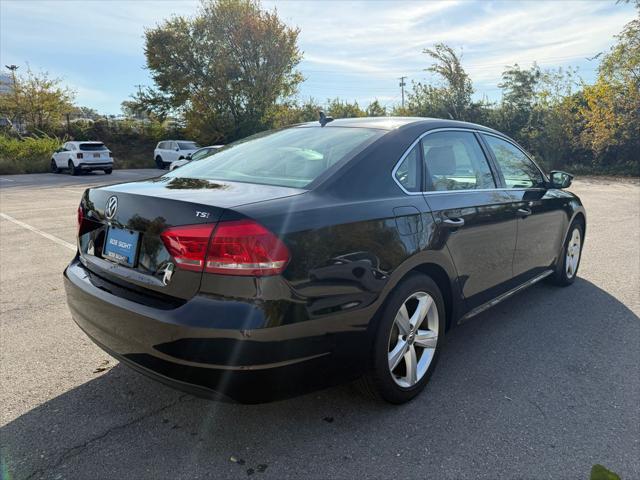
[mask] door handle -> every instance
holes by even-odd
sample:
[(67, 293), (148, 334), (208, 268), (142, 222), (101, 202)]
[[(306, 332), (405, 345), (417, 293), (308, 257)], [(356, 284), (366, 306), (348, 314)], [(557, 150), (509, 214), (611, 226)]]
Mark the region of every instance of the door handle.
[(463, 226), (464, 226), (465, 222), (463, 218), (445, 218), (442, 223), (443, 223), (445, 227), (455, 229), (459, 228)]
[(519, 208), (517, 211), (519, 216), (524, 217), (530, 216), (532, 214), (532, 210), (528, 208)]

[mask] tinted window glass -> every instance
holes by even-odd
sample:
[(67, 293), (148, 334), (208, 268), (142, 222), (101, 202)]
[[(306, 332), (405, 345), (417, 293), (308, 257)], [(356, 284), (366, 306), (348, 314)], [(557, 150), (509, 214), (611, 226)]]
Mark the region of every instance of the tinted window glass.
[(235, 181), (294, 187), (304, 187), (332, 166), (358, 152), (372, 141), (386, 133), (380, 130), (363, 128), (319, 127), (297, 127), (277, 131), (265, 132), (231, 144), (210, 157), (187, 165), (166, 175), (166, 177), (182, 177), (202, 179)]
[(106, 148), (104, 144), (92, 143), (84, 143), (79, 146), (80, 150), (85, 151), (99, 151), (106, 150)]
[(180, 149), (183, 150), (194, 150), (198, 148), (200, 148), (198, 144), (194, 142), (186, 142), (180, 141), (182, 142), (177, 142)]
[(420, 162), (419, 147), (415, 146), (406, 156), (396, 171), (395, 176), (399, 183), (409, 192), (419, 192), (421, 187), (420, 182)]
[(166, 149), (166, 142), (160, 142), (157, 147), (159, 149)]
[(472, 132), (450, 131), (435, 133), (424, 137), (422, 144), (427, 171), (431, 181), (432, 189), (438, 191), (446, 191), (495, 188), (495, 183), (489, 165), (475, 136)]
[(544, 185), (544, 180), (539, 170), (533, 162), (518, 148), (512, 144), (499, 138), (489, 135), (483, 135), (494, 155), (503, 175), (508, 188), (524, 188), (539, 187)]
[(200, 150), (199, 150), (192, 155), (191, 159), (194, 160), (199, 160), (211, 155), (214, 153), (216, 149), (208, 148), (204, 148)]

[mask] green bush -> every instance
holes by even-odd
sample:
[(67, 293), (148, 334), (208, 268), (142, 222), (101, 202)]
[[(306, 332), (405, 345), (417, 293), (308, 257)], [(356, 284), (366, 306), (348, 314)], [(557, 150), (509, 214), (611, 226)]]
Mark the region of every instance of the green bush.
[(45, 136), (17, 138), (0, 133), (0, 174), (36, 173), (50, 171), (50, 162), (52, 153), (64, 142), (56, 137)]

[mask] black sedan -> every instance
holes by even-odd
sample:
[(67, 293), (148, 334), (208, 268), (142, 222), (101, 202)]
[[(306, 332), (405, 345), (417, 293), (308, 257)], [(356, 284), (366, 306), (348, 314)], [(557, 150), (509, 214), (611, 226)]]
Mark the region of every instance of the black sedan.
[(585, 211), (578, 197), (566, 190), (572, 177), (560, 171), (546, 175), (519, 145), (497, 131), (469, 123), (422, 118), (326, 119), (260, 134), (232, 144), (209, 159), (198, 161), (154, 179), (86, 190), (78, 210), (78, 253), (64, 273), (68, 304), (75, 321), (93, 341), (120, 361), (164, 383), (201, 395), (250, 402), (271, 400), (358, 378), (366, 391), (393, 403), (409, 401), (425, 387), (435, 367), (447, 331), (527, 286), (545, 278), (559, 285), (569, 285), (576, 279), (586, 228)]

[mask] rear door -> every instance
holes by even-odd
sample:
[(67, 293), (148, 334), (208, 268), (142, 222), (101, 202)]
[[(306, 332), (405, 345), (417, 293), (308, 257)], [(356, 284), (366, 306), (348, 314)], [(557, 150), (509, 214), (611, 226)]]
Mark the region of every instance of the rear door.
[(441, 243), (447, 247), (455, 265), (468, 310), (483, 304), (511, 288), (513, 255), (516, 244), (517, 226), (512, 204), (512, 199), (508, 192), (498, 189), (497, 173), (493, 169), (482, 148), (479, 139), (472, 130), (453, 130), (437, 131), (428, 134), (421, 140), (428, 190), (424, 195), (434, 215)]
[(552, 267), (560, 251), (564, 233), (567, 227), (567, 219), (564, 210), (565, 197), (557, 194), (556, 190), (548, 189), (544, 176), (535, 163), (517, 146), (503, 137), (483, 133), (482, 136), (498, 168), (501, 181), (512, 199), (518, 221), (517, 243), (513, 261), (514, 277), (521, 283), (538, 275)]

